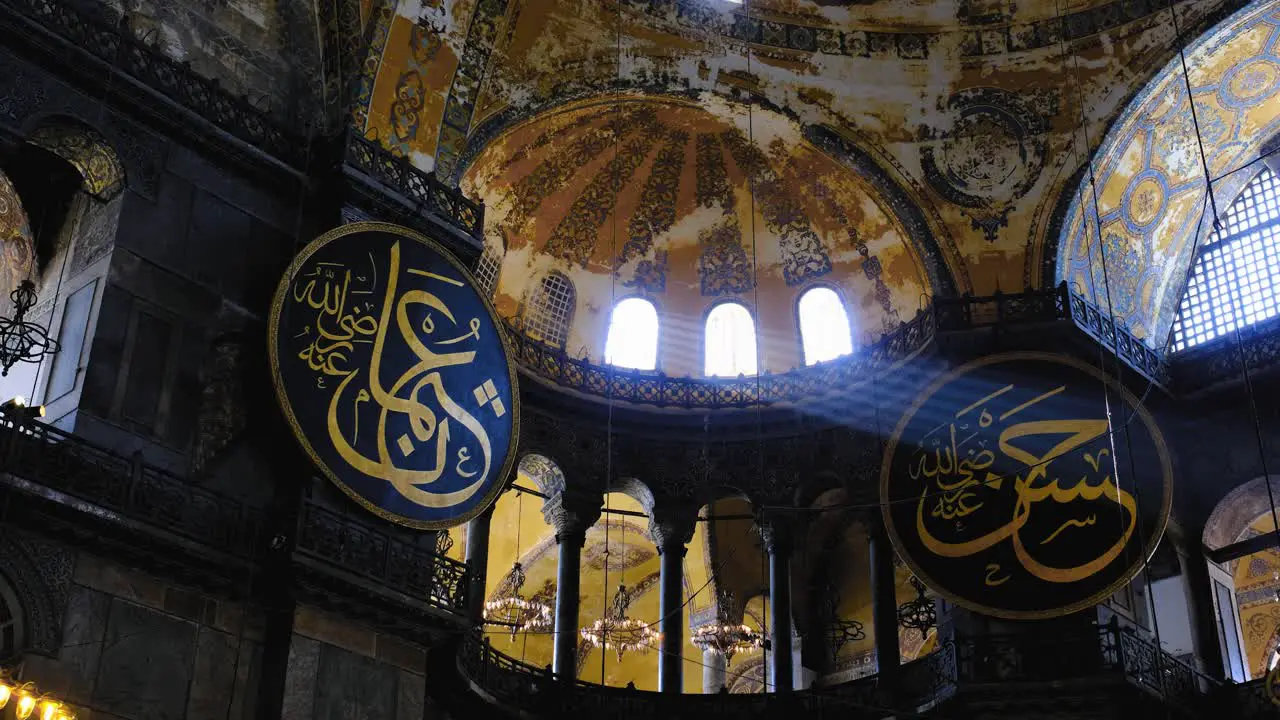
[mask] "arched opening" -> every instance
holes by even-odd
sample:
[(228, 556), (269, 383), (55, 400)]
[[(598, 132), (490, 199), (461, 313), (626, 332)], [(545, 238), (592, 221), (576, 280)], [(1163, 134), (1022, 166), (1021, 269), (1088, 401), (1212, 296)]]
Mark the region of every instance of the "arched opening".
[(529, 298), (524, 315), (524, 328), (527, 335), (554, 347), (565, 348), (572, 316), (576, 303), (576, 292), (572, 283), (568, 278), (557, 272), (551, 272), (542, 278)]
[(1280, 177), (1264, 166), (1230, 206), (1197, 251), (1192, 273), (1175, 322), (1171, 350), (1175, 352), (1185, 350), (1280, 315)]
[(644, 370), (656, 369), (659, 331), (659, 322), (656, 309), (651, 301), (643, 298), (633, 297), (624, 299), (615, 305), (611, 315), (605, 350), (605, 362), (620, 367)]
[(715, 306), (707, 316), (705, 327), (704, 346), (704, 375), (711, 377), (755, 376), (758, 371), (756, 331), (751, 313), (745, 306), (731, 301)]
[(797, 309), (805, 365), (829, 361), (852, 352), (852, 335), (848, 314), (838, 294), (829, 287), (813, 287), (800, 296)]

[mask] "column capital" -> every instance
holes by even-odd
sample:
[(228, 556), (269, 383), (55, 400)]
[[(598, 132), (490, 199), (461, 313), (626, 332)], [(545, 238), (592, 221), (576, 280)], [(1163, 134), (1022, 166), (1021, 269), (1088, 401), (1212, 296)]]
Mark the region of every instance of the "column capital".
[(557, 543), (568, 537), (584, 538), (586, 531), (600, 518), (602, 501), (599, 497), (586, 494), (579, 494), (564, 490), (545, 499), (542, 509), (543, 516), (547, 523), (556, 529)]
[(649, 534), (661, 554), (676, 547), (683, 554), (694, 533), (697, 520), (697, 509), (689, 504), (671, 502), (656, 504), (650, 511)]
[(793, 547), (796, 529), (796, 518), (790, 514), (778, 512), (769, 512), (760, 514), (757, 520), (757, 526), (766, 548), (770, 554), (783, 553), (789, 553)]

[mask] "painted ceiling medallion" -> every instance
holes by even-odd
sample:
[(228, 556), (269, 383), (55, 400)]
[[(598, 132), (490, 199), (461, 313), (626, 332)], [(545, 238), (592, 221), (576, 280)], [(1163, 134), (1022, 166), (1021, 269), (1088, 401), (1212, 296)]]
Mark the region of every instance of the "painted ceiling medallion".
[(1046, 150), (1045, 134), (1050, 130), (1048, 118), (1057, 112), (1057, 103), (1043, 98), (1034, 99), (996, 88), (978, 87), (955, 93), (947, 99), (945, 108), (952, 124), (938, 132), (938, 142), (924, 145), (921, 152), (922, 169), (930, 185), (949, 201), (965, 209), (975, 229), (980, 229), (988, 241), (996, 241), (1000, 227), (1007, 225), (1009, 214), (1017, 200), (1025, 195), (1038, 178), (1043, 167)]

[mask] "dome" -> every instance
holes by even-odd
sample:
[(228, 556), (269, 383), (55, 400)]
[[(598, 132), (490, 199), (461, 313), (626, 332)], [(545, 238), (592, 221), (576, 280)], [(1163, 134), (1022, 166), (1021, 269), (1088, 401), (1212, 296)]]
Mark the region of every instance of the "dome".
[(833, 288), (845, 303), (855, 346), (875, 339), (913, 316), (931, 290), (928, 275), (901, 220), (876, 184), (807, 138), (800, 125), (782, 114), (708, 95), (695, 101), (662, 97), (612, 96), (581, 102), (541, 114), (502, 133), (480, 151), (463, 176), (463, 189), (486, 204), (486, 253), (502, 258), (493, 291), (498, 312), (519, 327), (541, 279), (553, 273), (568, 281), (572, 291), (567, 332), (555, 339), (573, 357), (602, 363), (611, 309), (621, 299), (639, 296), (654, 302), (661, 320), (657, 370), (673, 376), (701, 375), (703, 319), (718, 303), (739, 302), (754, 316), (760, 341), (760, 369), (765, 372), (784, 372), (802, 364), (797, 311), (798, 297), (815, 285)]

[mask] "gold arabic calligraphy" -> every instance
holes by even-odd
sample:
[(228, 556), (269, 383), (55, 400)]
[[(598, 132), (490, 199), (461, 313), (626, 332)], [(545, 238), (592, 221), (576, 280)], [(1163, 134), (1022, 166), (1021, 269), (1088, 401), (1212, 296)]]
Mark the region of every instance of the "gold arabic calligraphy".
[[(451, 507), (468, 500), (483, 486), (493, 464), (493, 450), (485, 425), (447, 394), (441, 371), (447, 368), (468, 365), (475, 360), (476, 350), (438, 352), (428, 347), (453, 346), (480, 335), (480, 319), (470, 318), (465, 335), (445, 338), (435, 337), (440, 325), (460, 325), (449, 306), (437, 295), (424, 289), (408, 289), (398, 293), (400, 274), (400, 244), (392, 245), (380, 317), (372, 316), (373, 304), (352, 296), (374, 292), (352, 289), (353, 272), (335, 263), (321, 263), (293, 284), (293, 301), (318, 312), (314, 323), (305, 327), (298, 337), (311, 340), (296, 356), (317, 374), (317, 387), (325, 389), (324, 376), (341, 377), (329, 400), (327, 415), (328, 438), (336, 451), (351, 467), (371, 477), (384, 479), (409, 501), (430, 508)], [(394, 413), (406, 417), (409, 431), (395, 441), (398, 456), (408, 458), (421, 445), (433, 447), (430, 468), (406, 467), (392, 455), (387, 422)], [(385, 350), (391, 342), (403, 342), (417, 360), (385, 387), (381, 376)], [(361, 404), (376, 406), (376, 454), (359, 451)], [(466, 486), (443, 493), (428, 488), (448, 474), (466, 481)], [(361, 343), (372, 344), (367, 367), (353, 366), (355, 345)], [(405, 272), (433, 281), (461, 285), (458, 280), (408, 267)], [(481, 403), (502, 415), (499, 401)], [(450, 461), (450, 443), (462, 442)], [(421, 322), (412, 319), (425, 308)]]
[[(935, 440), (930, 448), (922, 446), (911, 456), (908, 473), (913, 480), (923, 481), (916, 514), (917, 530), (925, 547), (941, 557), (970, 557), (1009, 539), (1018, 563), (1033, 576), (1049, 582), (1068, 583), (1084, 579), (1109, 565), (1124, 549), (1135, 529), (1137, 510), (1134, 498), (1115, 484), (1110, 464), (1104, 461), (1111, 453), (1105, 442), (1095, 452), (1084, 452), (1084, 459), (1094, 472), (1075, 479), (1057, 477), (1053, 462), (1107, 435), (1107, 419), (1066, 419), (1017, 421), (1000, 429), (994, 443), (999, 452), (1019, 466), (1018, 472), (1001, 474), (992, 470), (998, 458), (990, 445), (996, 400), (1015, 388), (1009, 384), (958, 411), (946, 427), (948, 436), (945, 442)], [(1070, 567), (1051, 566), (1036, 559), (1022, 533), (1038, 504), (1047, 501), (1063, 505), (1105, 499), (1117, 504), (1126, 520), (1116, 525), (1119, 532), (1114, 543), (1090, 559)], [(983, 511), (993, 491), (1000, 492), (1007, 482), (1016, 496), (1008, 521), (981, 535), (955, 542), (940, 539), (929, 526), (944, 521), (954, 526), (960, 535), (966, 527), (964, 518)], [(1037, 544), (1046, 546), (1071, 529), (1096, 526), (1096, 513), (1085, 517), (1067, 518)], [(999, 423), (1067, 389), (1063, 385), (999, 414)], [(1019, 446), (1020, 440), (1047, 436), (1063, 438), (1040, 454)], [(987, 563), (984, 584), (993, 587), (1003, 584), (1011, 577), (996, 563)], [(971, 413), (980, 409), (974, 429)]]

